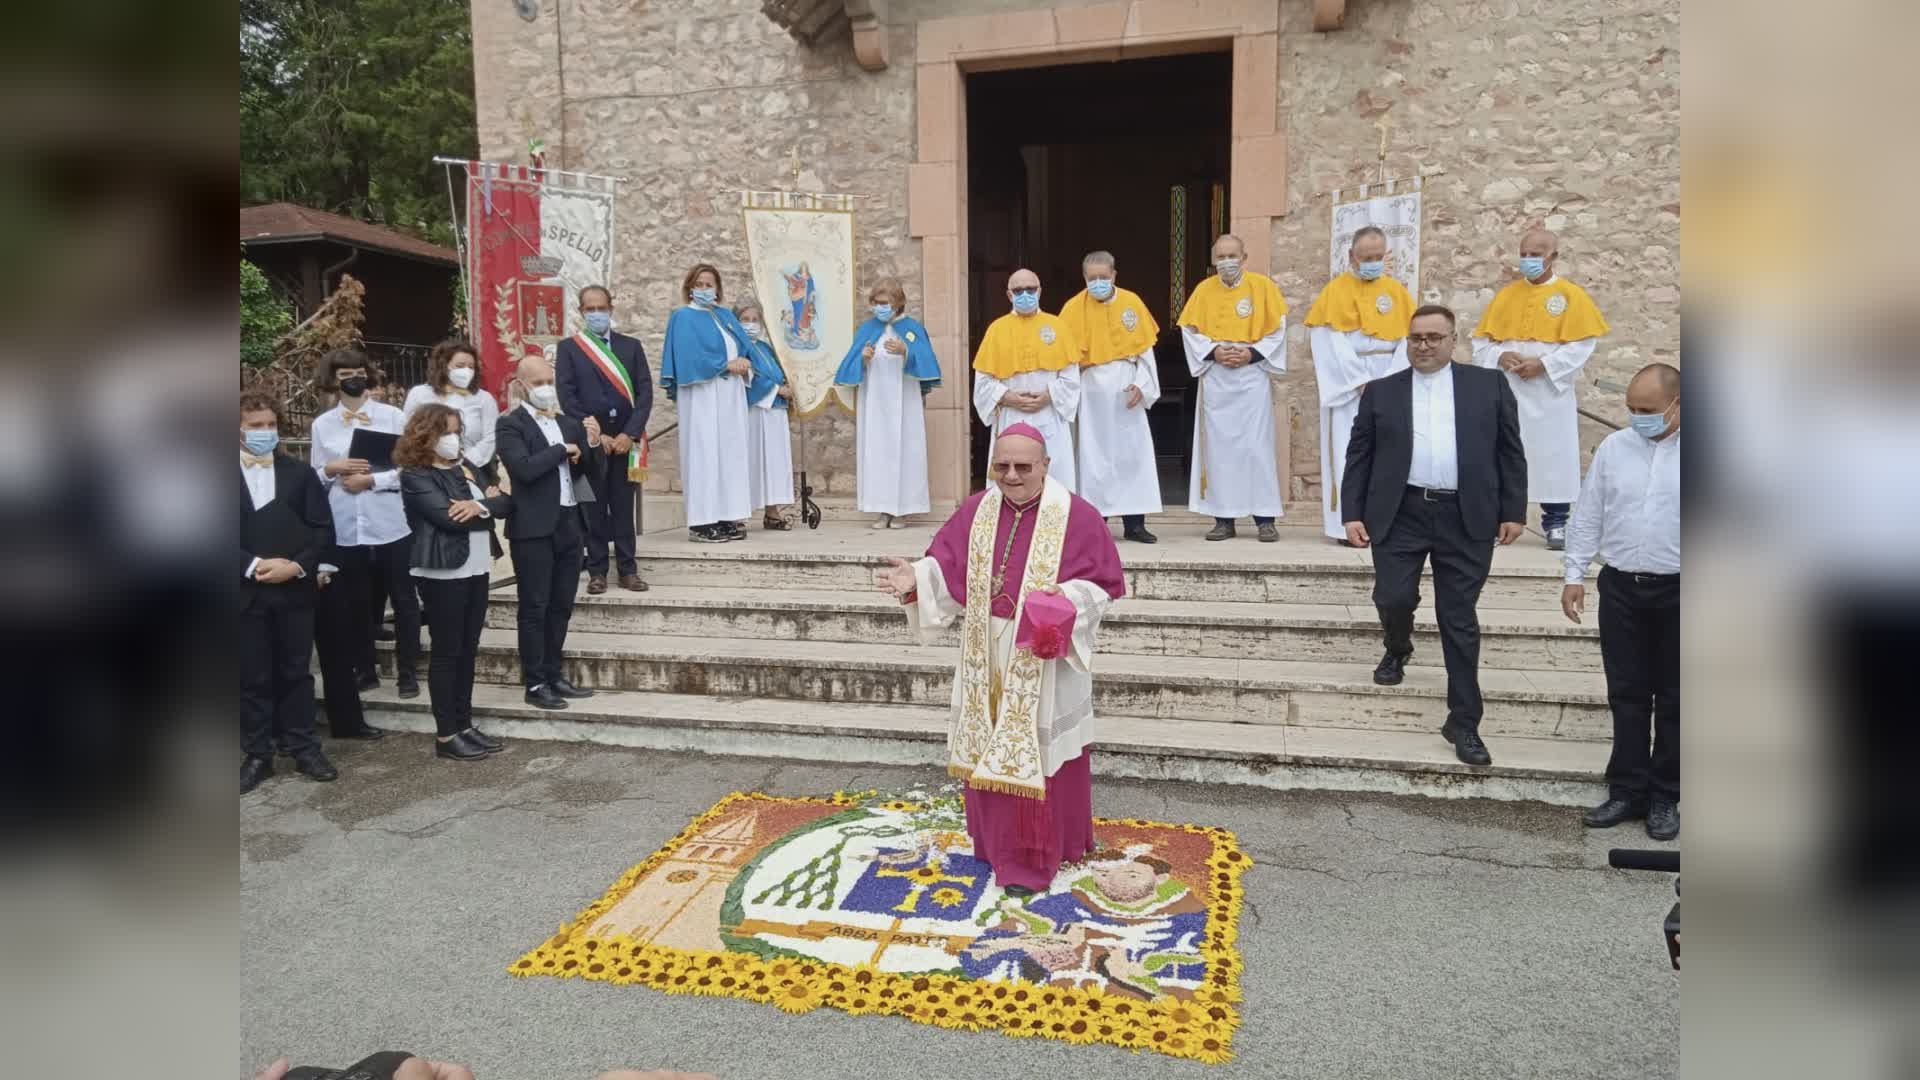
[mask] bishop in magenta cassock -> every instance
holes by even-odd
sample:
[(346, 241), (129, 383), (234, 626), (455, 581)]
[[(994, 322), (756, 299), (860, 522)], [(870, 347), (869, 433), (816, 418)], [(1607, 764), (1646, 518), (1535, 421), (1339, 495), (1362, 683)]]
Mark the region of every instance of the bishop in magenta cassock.
[(975, 855), (993, 865), (996, 882), (1016, 894), (1045, 891), (1064, 862), (1079, 860), (1094, 849), (1089, 770), (1093, 728), (1091, 667), (1099, 623), (1109, 604), (1126, 593), (1118, 551), (1100, 511), (1049, 476), (1045, 436), (1033, 426), (1017, 422), (1000, 430), (992, 456), (993, 486), (969, 498), (939, 530), (926, 556), (914, 563), (898, 558), (874, 576), (878, 588), (901, 599), (911, 625), (924, 637), (961, 616), (963, 641), (954, 685), (948, 741), (948, 773), (964, 782), (967, 823)]

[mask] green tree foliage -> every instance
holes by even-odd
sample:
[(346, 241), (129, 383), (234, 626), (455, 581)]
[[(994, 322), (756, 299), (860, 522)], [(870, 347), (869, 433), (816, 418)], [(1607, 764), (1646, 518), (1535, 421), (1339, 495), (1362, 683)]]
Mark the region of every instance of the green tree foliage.
[(240, 358), (244, 366), (255, 367), (266, 365), (274, 359), (274, 343), (293, 327), (292, 306), (271, 284), (264, 274), (252, 264), (242, 259), (240, 263)]
[(244, 204), (285, 200), (400, 229), (451, 247), (453, 237), (443, 168), (431, 162), (433, 155), (473, 156), (476, 152), (469, 0), (240, 0), (241, 103), (241, 191)]

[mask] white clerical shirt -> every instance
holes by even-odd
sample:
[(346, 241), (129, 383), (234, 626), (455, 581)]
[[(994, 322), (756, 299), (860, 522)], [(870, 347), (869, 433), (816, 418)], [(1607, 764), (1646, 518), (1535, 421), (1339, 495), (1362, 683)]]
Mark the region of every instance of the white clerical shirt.
[(1458, 462), (1455, 420), (1453, 363), (1449, 363), (1431, 374), (1412, 369), (1412, 423), (1414, 437), (1412, 459), (1407, 483), (1412, 486), (1454, 491), (1458, 486)]
[(1583, 584), (1589, 564), (1597, 556), (1606, 565), (1622, 572), (1649, 574), (1678, 574), (1680, 570), (1680, 527), (1681, 433), (1677, 430), (1662, 440), (1652, 441), (1629, 429), (1610, 434), (1596, 449), (1568, 529), (1564, 559), (1566, 584)]

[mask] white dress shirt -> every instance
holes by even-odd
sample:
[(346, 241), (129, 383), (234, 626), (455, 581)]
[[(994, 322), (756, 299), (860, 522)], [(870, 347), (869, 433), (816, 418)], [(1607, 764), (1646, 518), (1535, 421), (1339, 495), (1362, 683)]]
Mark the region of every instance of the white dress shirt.
[(1425, 374), (1416, 369), (1412, 369), (1412, 422), (1414, 439), (1411, 464), (1407, 483), (1412, 486), (1445, 490), (1457, 490), (1459, 477), (1455, 417), (1453, 364), (1449, 363), (1432, 374)]
[(1680, 528), (1681, 432), (1677, 430), (1665, 438), (1654, 442), (1629, 429), (1612, 433), (1597, 446), (1568, 528), (1564, 559), (1566, 584), (1583, 584), (1589, 564), (1597, 556), (1605, 565), (1627, 573), (1672, 574), (1680, 573)]
[(369, 416), (371, 423), (347, 422), (344, 408), (338, 405), (312, 420), (310, 461), (326, 489), (335, 525), (336, 543), (341, 547), (381, 545), (410, 536), (403, 508), (398, 470), (390, 469), (373, 473), (373, 487), (358, 493), (348, 491), (339, 478), (326, 475), (327, 462), (351, 456), (349, 449), (354, 429), (363, 427), (396, 435), (404, 430), (404, 418), (400, 410), (382, 402), (366, 400), (359, 411)]
[[(492, 562), (490, 545), (488, 540), (489, 532), (485, 530), (473, 530), (468, 533), (469, 547), (467, 557), (461, 566), (449, 569), (410, 567), (411, 576), (425, 579), (448, 580), (470, 577), (490, 572)], [(468, 485), (471, 500), (479, 501), (485, 498), (484, 492), (469, 480)], [(491, 514), (483, 505), (481, 511), (482, 518), (490, 518)]]
[[(565, 440), (556, 419), (544, 416), (529, 402), (525, 402), (521, 405), (534, 420), (550, 445), (564, 445)], [(572, 487), (570, 464), (568, 460), (563, 460), (557, 469), (560, 486), (560, 506), (571, 507), (578, 505)], [(582, 452), (586, 453), (586, 448), (582, 447)]]
[(441, 404), (457, 410), (463, 416), (460, 435), (465, 460), (476, 466), (485, 466), (495, 455), (498, 406), (492, 395), (483, 390), (463, 391), (450, 386), (444, 394), (435, 391), (432, 386), (422, 383), (411, 388), (402, 407), (403, 418), (408, 420), (424, 404)]
[[(247, 486), (253, 509), (258, 512), (275, 498), (275, 470), (271, 460), (264, 465), (247, 465), (243, 458), (242, 467), (243, 478)], [(243, 574), (244, 579), (252, 580), (260, 560), (256, 557), (249, 562)]]

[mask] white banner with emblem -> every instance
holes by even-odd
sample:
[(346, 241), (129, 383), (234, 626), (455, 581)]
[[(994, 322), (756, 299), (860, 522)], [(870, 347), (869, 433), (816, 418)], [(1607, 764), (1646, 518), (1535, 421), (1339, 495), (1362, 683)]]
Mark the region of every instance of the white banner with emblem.
[(741, 193), (754, 297), (763, 305), (767, 334), (795, 395), (790, 406), (799, 417), (812, 415), (833, 399), (833, 378), (864, 316), (857, 315), (859, 288), (855, 267), (854, 196), (761, 192)]
[(1422, 302), (1420, 288), (1420, 258), (1422, 207), (1422, 182), (1420, 177), (1333, 191), (1331, 225), (1329, 277), (1337, 276), (1350, 268), (1349, 253), (1354, 233), (1370, 224), (1385, 231), (1389, 244), (1385, 273), (1401, 282), (1417, 305)]

